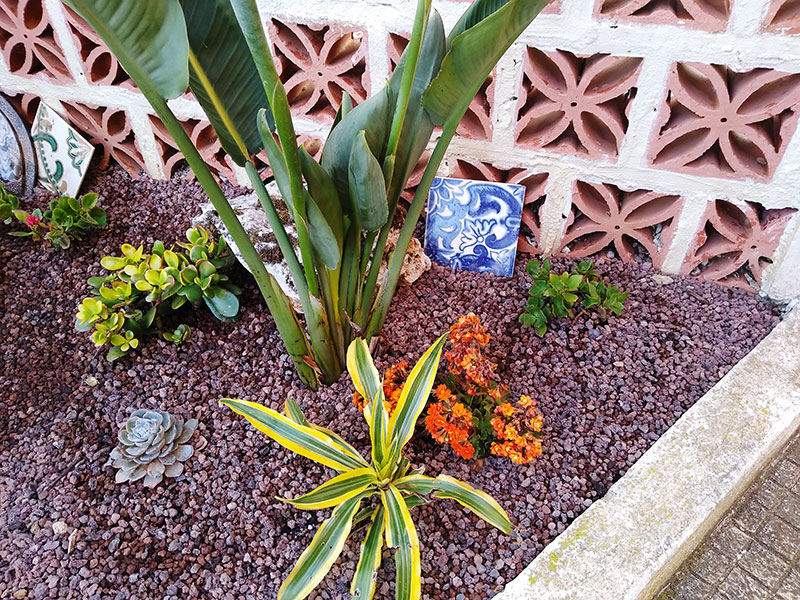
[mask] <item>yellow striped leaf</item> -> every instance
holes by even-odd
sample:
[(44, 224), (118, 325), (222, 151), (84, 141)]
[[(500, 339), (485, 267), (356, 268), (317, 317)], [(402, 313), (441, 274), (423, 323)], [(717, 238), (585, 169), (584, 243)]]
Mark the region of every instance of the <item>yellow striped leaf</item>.
[(358, 338), (349, 345), (347, 356), (347, 367), (355, 386), (358, 391), (367, 401), (364, 411), (365, 418), (370, 427), (370, 436), (372, 444), (372, 456), (374, 464), (378, 469), (382, 469), (389, 461), (388, 434), (389, 417), (385, 407), (381, 376), (375, 367), (366, 342), (362, 339)]
[(441, 474), (437, 478), (433, 478), (418, 474), (414, 474), (399, 479), (394, 483), (399, 490), (423, 495), (435, 491), (434, 496), (438, 498), (447, 498), (455, 500), (483, 519), (491, 525), (508, 534), (511, 529), (509, 517), (496, 500), (484, 492), (476, 490), (469, 485), (452, 477)]
[(351, 586), (351, 596), (360, 600), (369, 600), (373, 598), (376, 586), (376, 572), (380, 565), (385, 526), (384, 511), (383, 506), (378, 506), (372, 513), (372, 521), (368, 529), (364, 540), (361, 546), (360, 557)]
[(421, 574), (419, 542), (414, 524), (412, 520), (405, 501), (398, 489), (391, 485), (386, 489), (382, 490), (382, 499), (385, 515), (386, 542), (389, 547), (396, 548), (394, 557), (396, 565), (396, 600), (419, 600), (421, 596)]
[(288, 398), (285, 403), (284, 410), (287, 417), (300, 425), (309, 427), (327, 436), (334, 445), (339, 446), (343, 452), (355, 458), (363, 465), (369, 465), (363, 457), (358, 450), (357, 450), (343, 438), (334, 432), (328, 429), (312, 423), (308, 422), (302, 411), (294, 400)]
[(322, 509), (336, 506), (353, 497), (361, 494), (377, 482), (377, 475), (372, 468), (361, 468), (345, 472), (335, 477), (306, 494), (292, 500), (282, 498), (278, 498), (298, 508), (304, 510)]
[[(347, 354), (347, 368), (355, 387), (359, 394), (369, 402), (374, 399), (378, 392), (382, 387), (382, 380), (373, 362), (366, 342), (362, 338), (357, 338), (350, 344)], [(369, 423), (372, 420), (365, 409), (365, 417)]]
[(387, 445), (388, 439), (388, 429), (389, 417), (384, 404), (384, 393), (381, 385), (373, 401), (369, 402), (368, 407), (372, 418), (369, 420), (370, 426), (370, 436), (372, 448), (371, 453), (372, 459), (376, 468), (380, 470), (391, 462)]
[(219, 401), (247, 419), (252, 425), (280, 444), (293, 452), (339, 471), (346, 471), (368, 466), (336, 445), (324, 434), (309, 427), (301, 425), (273, 410), (256, 403), (242, 400), (226, 398)]
[(433, 385), (442, 351), (447, 334), (440, 337), (423, 355), (415, 365), (404, 386), (398, 403), (390, 419), (389, 425), (390, 439), (397, 444), (397, 453), (401, 450), (413, 435), (415, 424), (427, 402)]
[(303, 552), (294, 568), (279, 589), (277, 600), (301, 600), (306, 598), (327, 573), (340, 554), (352, 527), (352, 519), (358, 509), (361, 502), (370, 492), (364, 492), (339, 505), (333, 511), (330, 518), (323, 522), (308, 548)]

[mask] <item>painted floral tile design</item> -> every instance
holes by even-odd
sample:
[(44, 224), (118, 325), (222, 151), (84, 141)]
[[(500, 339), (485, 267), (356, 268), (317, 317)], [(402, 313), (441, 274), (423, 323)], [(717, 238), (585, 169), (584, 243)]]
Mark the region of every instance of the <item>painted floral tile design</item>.
[(709, 31), (720, 31), (726, 28), (731, 12), (732, 0), (597, 0), (596, 9), (596, 14), (602, 17), (607, 17), (625, 21), (681, 25)]
[(634, 96), (642, 59), (633, 57), (620, 57), (603, 54), (580, 56), (567, 51), (544, 52), (529, 46), (523, 60), (523, 72), (517, 107), (516, 143), (523, 147), (548, 149), (556, 152), (593, 158), (616, 157), (628, 127), (627, 111)]
[(511, 276), (513, 272), (525, 187), (517, 185), (472, 181), (449, 178), (435, 178), (429, 194), (425, 243), (425, 249), (428, 256), (440, 264), (457, 269), (492, 273), (503, 276)]
[(772, 0), (762, 26), (762, 30), (776, 33), (795, 34), (800, 34), (800, 1), (796, 0)]
[(42, 102), (38, 109), (31, 133), (33, 139), (38, 165), (39, 182), (47, 189), (55, 193), (73, 196), (77, 195), (95, 149), (82, 136), (51, 108)]
[(366, 99), (368, 86), (367, 53), (366, 33), (362, 30), (333, 23), (323, 24), (304, 24), (287, 22), (273, 18), (269, 23), (269, 32), (281, 80), (285, 85), (290, 104), (295, 114), (326, 122), (333, 119), (340, 104), (343, 92), (348, 92), (355, 105)]
[(42, 0), (0, 0), (0, 51), (11, 72), (17, 75), (39, 77), (58, 82), (68, 82), (72, 80), (62, 49), (57, 40)]
[(752, 178), (766, 181), (771, 179), (796, 128), (800, 106), (800, 75), (762, 68), (739, 73), (725, 66), (699, 63), (677, 63), (671, 68), (667, 95), (660, 114), (655, 137), (649, 150), (650, 164), (664, 169), (701, 175), (737, 179)]
[(683, 206), (683, 200), (680, 196), (663, 194), (646, 190), (625, 191), (610, 184), (577, 181), (574, 188), (572, 212), (568, 221), (559, 252), (566, 253), (575, 257), (587, 257), (611, 246), (624, 262), (633, 262), (639, 245), (650, 257), (655, 268), (660, 268), (671, 243), (675, 224)]
[(707, 207), (703, 224), (683, 264), (682, 271), (725, 285), (753, 291), (760, 287), (764, 268), (769, 265), (786, 227), (796, 210), (792, 209), (767, 209), (754, 202), (738, 204), (718, 199)]
[(519, 252), (532, 254), (541, 253), (541, 220), (548, 177), (548, 173), (543, 173), (530, 169), (519, 168), (503, 169), (486, 162), (461, 159), (457, 159), (453, 173), (453, 177), (482, 181), (508, 183), (525, 186), (525, 198), (521, 218), (521, 223), (518, 247)]

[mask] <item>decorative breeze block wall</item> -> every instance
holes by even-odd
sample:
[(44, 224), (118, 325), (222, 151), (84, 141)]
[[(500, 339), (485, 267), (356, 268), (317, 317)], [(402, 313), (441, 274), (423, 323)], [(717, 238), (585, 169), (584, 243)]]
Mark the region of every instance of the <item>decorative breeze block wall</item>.
[(327, 122), (333, 120), (344, 92), (349, 93), (354, 105), (366, 99), (369, 86), (368, 82), (365, 33), (363, 29), (340, 26), (336, 23), (320, 24), (308, 24), (287, 22), (274, 18), (269, 21), (269, 31), (272, 42), (273, 54), (277, 60), (280, 77), (286, 88), (289, 101), (294, 113)]
[[(513, 45), (481, 87), (461, 123), (439, 174), (527, 185), (519, 251), (581, 257), (611, 251), (625, 261), (650, 261), (656, 268), (786, 298), (800, 295), (800, 136), (796, 131), (800, 112), (800, 0), (555, 0)], [(100, 147), (98, 163), (118, 162), (134, 177), (191, 176), (183, 158), (139, 91), (98, 36), (59, 0), (0, 0), (0, 90), (29, 121), (42, 97)], [(277, 66), (288, 91), (299, 142), (318, 156), (344, 91), (357, 103), (382, 89), (408, 43), (414, 13), (403, 0), (256, 0)], [(191, 138), (218, 177), (247, 185), (245, 173), (227, 158), (201, 109), (189, 92), (170, 103)], [(448, 30), (467, 6), (467, 0), (435, 0)], [(401, 199), (411, 201), (427, 160), (427, 152), (414, 170)], [(261, 154), (255, 158), (263, 177), (272, 176), (267, 162)]]
[(561, 244), (560, 252), (571, 256), (583, 258), (612, 247), (621, 259), (627, 262), (634, 262), (639, 247), (645, 251), (655, 267), (660, 268), (673, 238), (674, 227), (683, 205), (683, 200), (679, 196), (661, 194), (646, 190), (624, 191), (613, 185), (576, 181), (573, 199), (573, 206)]
[(730, 16), (731, 4), (730, 0), (597, 0), (596, 13), (600, 18), (612, 18), (616, 20), (637, 23), (675, 24), (678, 23), (685, 26), (710, 31), (723, 31), (727, 25)]
[(592, 157), (616, 156), (628, 127), (627, 111), (635, 95), (635, 84), (642, 61), (638, 58), (618, 57), (602, 54), (581, 56), (562, 50), (546, 53), (536, 48), (528, 47), (524, 57), (522, 81), (517, 107), (516, 142), (521, 146)]
[(800, 73), (788, 73), (770, 69), (754, 69), (739, 73), (726, 66), (697, 63), (677, 63), (671, 67), (666, 99), (661, 109), (657, 132), (649, 152), (650, 161), (655, 166), (672, 170), (718, 177), (771, 179), (796, 128), (800, 101)]

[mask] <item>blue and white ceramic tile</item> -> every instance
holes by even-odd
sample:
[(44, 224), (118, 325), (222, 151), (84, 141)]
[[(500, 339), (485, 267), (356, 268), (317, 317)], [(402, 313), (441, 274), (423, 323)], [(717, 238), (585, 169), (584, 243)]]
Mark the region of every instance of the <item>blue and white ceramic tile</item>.
[(436, 177), (429, 193), (425, 243), (425, 250), (430, 258), (440, 264), (457, 269), (491, 273), (502, 276), (511, 276), (513, 272), (523, 204), (525, 196), (525, 186), (519, 185)]

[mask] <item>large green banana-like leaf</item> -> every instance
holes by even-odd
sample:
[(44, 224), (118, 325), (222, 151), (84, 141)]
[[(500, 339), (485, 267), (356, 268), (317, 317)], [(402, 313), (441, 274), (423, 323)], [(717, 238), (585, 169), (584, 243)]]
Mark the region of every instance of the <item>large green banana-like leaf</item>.
[(440, 71), (423, 95), (423, 104), (436, 124), (443, 125), (452, 119), (460, 118), (492, 69), (510, 46), (547, 4), (550, 0), (477, 0), (467, 11), (448, 38), (448, 52), (443, 61)]
[(306, 181), (309, 193), (326, 219), (337, 240), (342, 244), (344, 239), (344, 224), (342, 206), (334, 183), (326, 171), (321, 166), (308, 152), (302, 145), (299, 149), (299, 156), (303, 174)]
[(271, 126), (269, 120), (269, 115), (266, 110), (259, 110), (257, 117), (257, 128), (275, 180), (281, 194), (282, 198), (292, 214), (294, 214), (294, 205), (290, 182), (290, 178), (283, 153), (279, 145), (273, 135)]
[(397, 404), (389, 422), (389, 437), (396, 446), (396, 451), (401, 450), (413, 435), (415, 425), (428, 400), (435, 378), (444, 344), (448, 334), (444, 334), (430, 346), (413, 368), (404, 386)]
[(349, 176), (349, 164), (353, 145), (355, 144), (359, 131), (364, 130), (369, 148), (378, 161), (382, 162), (390, 127), (392, 105), (387, 86), (382, 91), (366, 100), (348, 112), (331, 132), (325, 144), (320, 162), (333, 180), (341, 199), (344, 200), (350, 197)]
[(190, 48), (190, 88), (203, 108), (219, 138), (223, 148), (239, 166), (243, 165), (251, 153), (257, 153), (262, 147), (258, 130), (254, 126), (255, 119), (260, 109), (268, 109), (269, 105), (262, 83), (247, 44), (228, 0), (181, 0), (186, 23)]
[(300, 557), (294, 568), (281, 586), (277, 596), (278, 600), (303, 600), (325, 576), (340, 554), (352, 527), (352, 520), (363, 498), (373, 493), (368, 491), (346, 501), (335, 508), (332, 513), (330, 518), (323, 522), (312, 541)]
[(358, 454), (354, 455), (331, 441), (326, 435), (309, 427), (301, 425), (273, 410), (253, 402), (237, 399), (225, 398), (219, 402), (243, 416), (255, 427), (280, 444), (293, 452), (339, 471), (345, 471), (369, 466)]
[(166, 99), (177, 97), (185, 91), (189, 83), (188, 57), (189, 47), (185, 22), (178, 0), (141, 0), (122, 2), (118, 0), (64, 0), (65, 4), (82, 16), (105, 42), (122, 66), (144, 92), (146, 87)]
[(447, 498), (455, 500), (495, 527), (508, 534), (511, 527), (509, 517), (496, 500), (484, 492), (475, 489), (465, 483), (446, 475), (439, 475), (436, 479), (419, 474), (413, 474), (397, 480), (395, 484), (399, 490), (423, 495), (435, 491), (436, 498)]
[(378, 506), (372, 513), (372, 521), (368, 529), (361, 547), (359, 560), (351, 586), (351, 596), (360, 600), (369, 600), (373, 598), (376, 586), (376, 572), (380, 565), (385, 525), (384, 510), (382, 506)]
[(324, 265), (330, 270), (334, 270), (338, 267), (341, 256), (343, 238), (338, 238), (323, 212), (308, 192), (304, 190), (306, 210), (308, 215), (308, 229), (314, 249)]
[(366, 231), (374, 231), (381, 228), (386, 222), (388, 218), (388, 208), (385, 183), (381, 165), (373, 154), (367, 142), (365, 130), (361, 130), (357, 135), (352, 147), (348, 169), (349, 186), (351, 201), (355, 208), (360, 228)]
[(322, 509), (336, 506), (353, 497), (361, 494), (377, 482), (377, 473), (371, 468), (366, 467), (344, 472), (319, 486), (310, 492), (294, 499), (278, 498), (302, 510), (311, 510)]
[(382, 501), (385, 512), (386, 543), (388, 547), (396, 548), (394, 557), (396, 565), (396, 600), (418, 600), (421, 596), (421, 565), (419, 541), (414, 524), (402, 495), (394, 486), (390, 486), (382, 491)]

